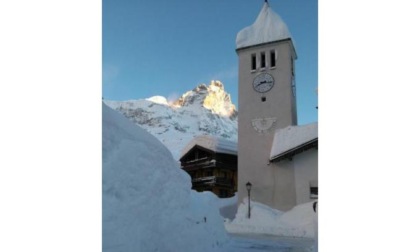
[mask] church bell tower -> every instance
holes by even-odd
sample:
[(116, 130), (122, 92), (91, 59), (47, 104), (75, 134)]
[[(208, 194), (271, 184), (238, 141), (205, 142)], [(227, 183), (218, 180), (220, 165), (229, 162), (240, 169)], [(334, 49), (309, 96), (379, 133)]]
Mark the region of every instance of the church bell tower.
[(294, 176), (292, 163), (286, 163), (280, 167), (271, 165), (269, 160), (275, 129), (284, 128), (291, 125), (297, 125), (295, 78), (295, 61), (297, 57), (293, 43), (287, 27), (281, 18), (271, 8), (266, 0), (254, 24), (243, 29), (237, 34), (236, 43), (236, 50), (239, 62), (239, 77), (238, 94), (239, 98), (238, 137), (238, 199), (241, 203), (247, 195), (245, 184), (249, 181), (252, 185), (251, 199), (281, 210), (287, 210), (296, 204), (296, 193), (294, 187)]

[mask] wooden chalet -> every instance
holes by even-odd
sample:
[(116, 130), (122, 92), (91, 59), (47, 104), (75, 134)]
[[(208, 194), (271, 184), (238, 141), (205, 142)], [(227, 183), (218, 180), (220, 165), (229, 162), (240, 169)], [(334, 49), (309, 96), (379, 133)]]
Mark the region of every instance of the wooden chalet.
[(208, 136), (200, 136), (194, 138), (184, 149), (180, 157), (181, 168), (191, 176), (193, 189), (199, 192), (206, 191), (211, 191), (219, 197), (224, 198), (233, 197), (237, 189), (238, 164), (237, 159), (237, 143), (220, 138)]

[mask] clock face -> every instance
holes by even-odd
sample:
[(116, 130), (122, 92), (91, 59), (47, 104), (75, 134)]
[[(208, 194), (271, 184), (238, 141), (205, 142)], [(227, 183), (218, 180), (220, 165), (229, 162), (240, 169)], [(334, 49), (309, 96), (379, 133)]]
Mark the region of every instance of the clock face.
[(269, 92), (267, 91), (271, 90), (274, 85), (274, 79), (270, 74), (266, 73), (262, 73), (255, 77), (254, 81), (253, 82), (253, 87), (255, 91), (262, 93)]

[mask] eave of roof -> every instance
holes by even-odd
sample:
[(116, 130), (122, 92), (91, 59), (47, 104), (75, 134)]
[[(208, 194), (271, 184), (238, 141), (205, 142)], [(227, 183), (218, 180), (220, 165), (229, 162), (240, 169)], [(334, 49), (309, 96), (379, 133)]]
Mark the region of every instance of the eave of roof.
[(198, 136), (191, 140), (183, 150), (181, 156), (182, 157), (178, 160), (181, 160), (194, 149), (197, 148), (213, 153), (219, 153), (231, 155), (237, 155), (237, 143), (235, 142), (220, 138), (211, 136), (204, 135), (202, 136)]
[(294, 44), (291, 38), (287, 38), (285, 39), (277, 40), (269, 42), (247, 46), (238, 48), (236, 50), (237, 54), (240, 51), (245, 50), (251, 48), (256, 48), (272, 44), (274, 44), (282, 42), (287, 42), (291, 46), (294, 59), (296, 60), (298, 58), (297, 55), (296, 50), (294, 46)]
[(308, 150), (312, 148), (317, 148), (318, 146), (318, 138), (311, 140), (301, 145), (294, 148), (281, 153), (271, 158), (270, 157), (270, 162), (274, 162), (279, 161), (285, 159), (290, 159), (294, 156), (298, 154)]

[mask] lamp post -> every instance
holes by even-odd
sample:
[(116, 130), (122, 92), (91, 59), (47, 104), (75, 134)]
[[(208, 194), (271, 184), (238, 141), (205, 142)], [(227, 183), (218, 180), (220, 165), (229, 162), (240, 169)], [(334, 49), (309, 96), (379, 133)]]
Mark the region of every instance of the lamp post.
[(250, 205), (250, 193), (252, 186), (253, 185), (249, 182), (246, 183), (246, 188), (248, 192), (248, 218), (250, 219), (251, 214)]

